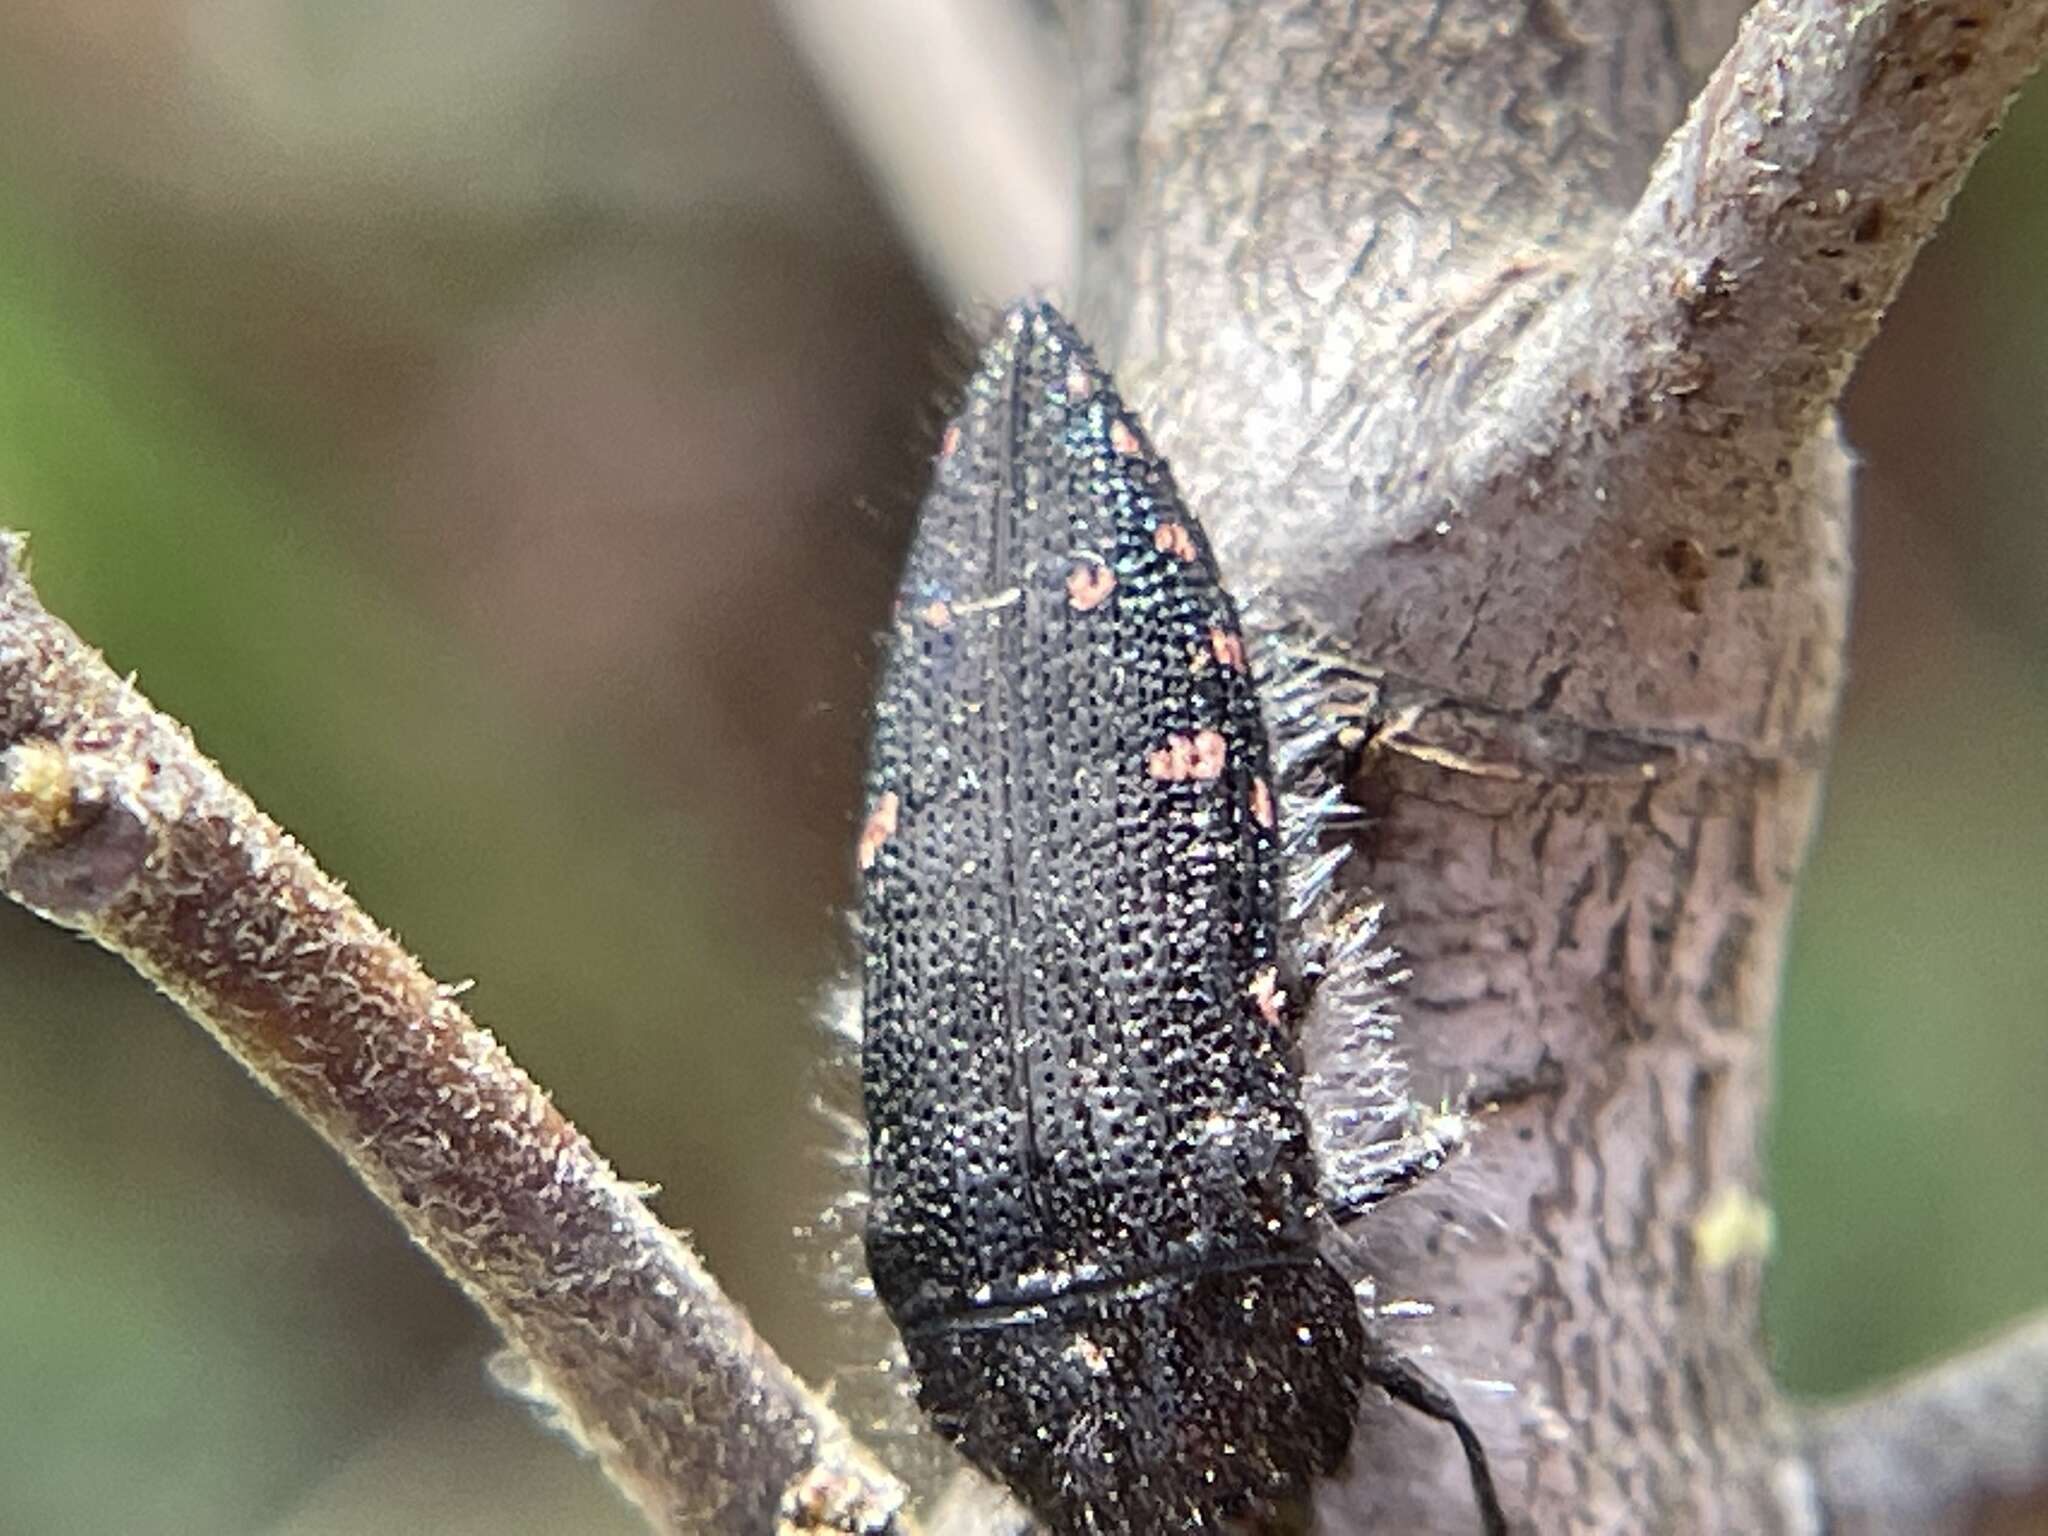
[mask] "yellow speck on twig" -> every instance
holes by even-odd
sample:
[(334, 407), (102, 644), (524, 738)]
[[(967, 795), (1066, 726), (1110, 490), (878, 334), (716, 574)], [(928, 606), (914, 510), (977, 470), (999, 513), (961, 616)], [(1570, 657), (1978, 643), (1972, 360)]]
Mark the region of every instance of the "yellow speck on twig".
[(29, 824), (33, 833), (45, 838), (59, 835), (69, 826), (75, 809), (76, 782), (68, 755), (62, 747), (46, 738), (23, 741), (0, 757), (0, 772), (4, 772), (4, 782), (0, 782), (0, 814)]
[(1745, 1188), (1731, 1185), (1723, 1188), (1708, 1203), (1693, 1223), (1692, 1235), (1698, 1263), (1705, 1271), (1718, 1271), (1744, 1258), (1766, 1258), (1774, 1242), (1775, 1219), (1771, 1208)]

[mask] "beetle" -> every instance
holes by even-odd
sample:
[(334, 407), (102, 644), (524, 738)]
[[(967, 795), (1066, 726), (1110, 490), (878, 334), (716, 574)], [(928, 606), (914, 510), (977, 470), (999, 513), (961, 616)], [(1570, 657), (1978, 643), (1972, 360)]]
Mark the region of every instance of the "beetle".
[(1300, 1009), (1282, 938), (1280, 840), (1270, 753), (1243, 632), (1203, 530), (1096, 356), (1048, 303), (1010, 309), (945, 434), (911, 544), (875, 705), (861, 866), (862, 1082), (870, 1183), (864, 1244), (876, 1294), (901, 1333), (921, 1407), (940, 1431), (1058, 1532), (1199, 1532), (1296, 1503), (1344, 1459), (1368, 1379), (1456, 1426), (1470, 1457), (1478, 1443), (1434, 1384), (1372, 1346), (1353, 1289), (1318, 1246), (1326, 1222), (1301, 1088)]

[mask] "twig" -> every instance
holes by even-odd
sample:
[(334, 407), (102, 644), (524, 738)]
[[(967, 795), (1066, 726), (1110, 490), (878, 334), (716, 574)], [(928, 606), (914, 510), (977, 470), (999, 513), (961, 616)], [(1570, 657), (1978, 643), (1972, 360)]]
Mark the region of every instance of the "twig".
[(1581, 338), (1575, 350), (1539, 343), (1536, 350), (1610, 377), (1623, 354), (1633, 388), (1608, 404), (1681, 423), (1691, 433), (1740, 431), (1758, 419), (1797, 442), (1806, 439), (1837, 396), (1921, 246), (1933, 235), (1972, 163), (2048, 44), (2048, 7), (2037, 0), (1896, 0), (1847, 6), (1824, 0), (1768, 0), (1755, 8), (1661, 157), (1635, 209), (1614, 234), (1607, 258), (1553, 317), (1555, 330)]
[(0, 883), (12, 897), (118, 953), (208, 1028), (248, 1069), (332, 1144), (421, 1247), (472, 1297), (530, 1364), (535, 1391), (659, 1528), (676, 1531), (816, 1530), (901, 1533), (900, 1490), (855, 1447), (831, 1412), (777, 1360), (698, 1262), (484, 1030), (194, 746), (193, 740), (39, 604), (21, 564), (21, 541), (0, 533)]
[(1990, 1515), (2024, 1505), (2048, 1508), (2048, 1314), (2039, 1315), (1969, 1354), (1958, 1356), (1874, 1394), (1815, 1412), (1809, 1427), (1809, 1450), (1818, 1496), (1829, 1536), (1961, 1536), (1983, 1530)]

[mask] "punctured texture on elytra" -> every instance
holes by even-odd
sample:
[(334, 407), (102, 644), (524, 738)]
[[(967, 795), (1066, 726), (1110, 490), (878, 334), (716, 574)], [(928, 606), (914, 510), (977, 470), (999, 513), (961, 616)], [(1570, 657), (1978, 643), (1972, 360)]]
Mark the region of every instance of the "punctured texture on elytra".
[(861, 860), (864, 997), (862, 1076), (872, 1181), (865, 1249), (877, 1294), (902, 1333), (921, 1404), (939, 1429), (1060, 1532), (1199, 1532), (1294, 1499), (1344, 1457), (1361, 1388), (1362, 1329), (1353, 1292), (1315, 1247), (1317, 1185), (1279, 925), (1280, 874), (1267, 741), (1236, 615), (1202, 530), (1095, 357), (1050, 306), (1026, 303), (1008, 313), (944, 438), (907, 562), (876, 709)]

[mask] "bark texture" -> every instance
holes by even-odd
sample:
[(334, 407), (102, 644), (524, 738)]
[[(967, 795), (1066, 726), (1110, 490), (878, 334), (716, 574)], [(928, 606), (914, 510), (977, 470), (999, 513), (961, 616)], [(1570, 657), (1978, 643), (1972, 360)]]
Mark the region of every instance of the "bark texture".
[[(1493, 1106), (1468, 1157), (1366, 1228), (1383, 1289), (1430, 1300), (1438, 1315), (1416, 1338), (1488, 1443), (1504, 1499), (1527, 1531), (1810, 1531), (1820, 1517), (1791, 1416), (1772, 1389), (1758, 1330), (1763, 1195), (1758, 1148), (1786, 916), (1813, 819), (1839, 685), (1848, 587), (1848, 476), (1831, 409), (1858, 351), (2043, 40), (2041, 5), (1763, 3), (1694, 97), (1698, 69), (1725, 36), (1730, 8), (1617, 4), (1262, 5), (1248, 0), (1100, 0), (1071, 8), (1084, 59), (1088, 240), (1080, 309), (1213, 531), (1229, 578), (1328, 639), (1379, 684), (1376, 736), (1352, 790), (1374, 813), (1357, 846), (1414, 978), (1401, 1004), (1416, 1093)], [(1471, 1522), (1463, 1472), (1447, 1436), (1407, 1414), (1373, 1412), (1346, 1478), (1324, 1501), (1325, 1530), (1458, 1531)]]

